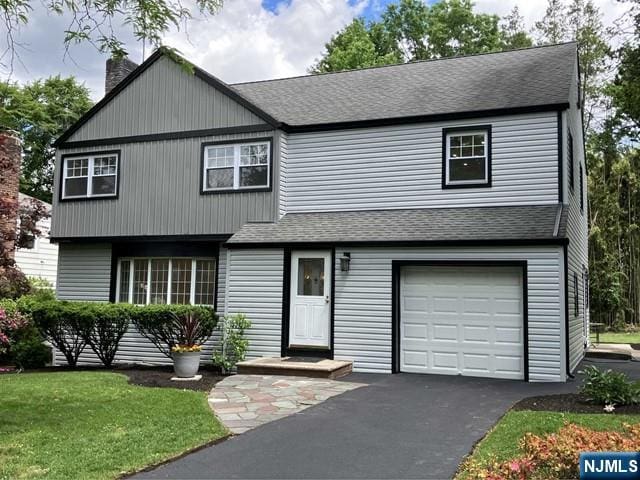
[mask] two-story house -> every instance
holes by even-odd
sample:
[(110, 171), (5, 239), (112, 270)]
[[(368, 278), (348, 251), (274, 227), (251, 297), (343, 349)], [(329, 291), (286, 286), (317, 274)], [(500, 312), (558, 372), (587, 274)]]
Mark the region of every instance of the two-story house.
[[(52, 235), (60, 244), (58, 287), (59, 298), (134, 303), (190, 303), (214, 305), (220, 314), (244, 312), (254, 325), (248, 332), (251, 357), (309, 355), (352, 360), (355, 371), (457, 374), (537, 381), (564, 381), (581, 360), (588, 340), (587, 233), (585, 170), (576, 45), (572, 43), (499, 53), (476, 55), (343, 72), (229, 85), (196, 67), (190, 70), (159, 50), (127, 76), (58, 141)], [(164, 361), (157, 350), (132, 330), (124, 339), (117, 358), (122, 361)]]

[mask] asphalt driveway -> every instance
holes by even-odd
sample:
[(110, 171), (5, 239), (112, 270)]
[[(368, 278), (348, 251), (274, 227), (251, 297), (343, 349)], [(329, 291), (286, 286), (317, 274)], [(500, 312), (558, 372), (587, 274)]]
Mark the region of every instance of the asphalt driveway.
[[(369, 386), (345, 393), (295, 415), (262, 426), (214, 446), (206, 448), (151, 471), (139, 474), (134, 478), (236, 478), (259, 479), (292, 478), (318, 479), (413, 478), (451, 478), (460, 462), (484, 435), (515, 402), (528, 396), (570, 392), (577, 390), (579, 379), (563, 384), (534, 384), (514, 381), (431, 375), (398, 374), (391, 375), (354, 374), (346, 378), (350, 381), (365, 383)], [(626, 371), (635, 378), (640, 377), (640, 363), (598, 361), (598, 365)]]

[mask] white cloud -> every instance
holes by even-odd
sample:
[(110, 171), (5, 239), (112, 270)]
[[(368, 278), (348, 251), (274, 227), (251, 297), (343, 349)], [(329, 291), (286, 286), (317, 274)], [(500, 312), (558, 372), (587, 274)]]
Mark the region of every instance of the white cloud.
[(229, 0), (218, 15), (192, 23), (189, 28), (189, 42), (182, 33), (172, 33), (166, 37), (166, 43), (177, 48), (190, 60), (227, 82), (239, 82), (304, 74), (306, 70), (322, 52), (324, 45), (334, 33), (352, 20), (354, 16), (360, 14), (365, 5), (363, 1), (352, 6), (344, 0), (293, 0), (288, 4), (282, 1), (275, 14), (262, 8), (261, 0)]
[[(221, 13), (204, 19), (197, 18), (190, 22), (188, 32), (170, 32), (165, 39), (166, 43), (179, 49), (188, 59), (227, 82), (239, 82), (304, 74), (322, 52), (325, 44), (333, 34), (363, 12), (378, 14), (390, 0), (283, 0), (278, 6), (275, 13), (263, 8), (261, 0), (226, 0)], [(64, 57), (63, 34), (69, 19), (47, 13), (44, 7), (36, 3), (29, 23), (21, 32), (19, 40), (29, 48), (21, 53), (24, 66), (17, 64), (12, 79), (23, 82), (52, 75), (75, 75), (91, 89), (93, 98), (97, 100), (102, 96), (104, 85), (104, 64), (106, 57), (87, 44), (71, 47), (71, 58)], [(517, 3), (529, 29), (544, 14), (547, 0), (476, 0), (476, 10), (505, 16)], [(615, 0), (594, 0), (604, 16), (605, 25), (609, 25), (626, 11), (627, 6)], [(133, 40), (129, 29), (122, 28), (119, 33), (125, 37), (133, 61), (141, 61), (141, 46)]]

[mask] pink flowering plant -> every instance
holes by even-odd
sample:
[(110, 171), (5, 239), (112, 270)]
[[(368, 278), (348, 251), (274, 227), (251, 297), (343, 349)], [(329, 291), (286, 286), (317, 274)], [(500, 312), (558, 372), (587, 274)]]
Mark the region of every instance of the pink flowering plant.
[(16, 310), (13, 311), (0, 307), (0, 354), (4, 354), (8, 352), (14, 336), (18, 332), (27, 327), (29, 323), (27, 318)]

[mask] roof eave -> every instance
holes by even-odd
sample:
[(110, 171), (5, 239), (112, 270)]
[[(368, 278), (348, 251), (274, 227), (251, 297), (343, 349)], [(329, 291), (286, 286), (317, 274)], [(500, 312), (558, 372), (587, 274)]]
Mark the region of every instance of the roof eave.
[(416, 123), (430, 123), (442, 121), (460, 120), (496, 116), (512, 115), (516, 114), (546, 112), (554, 112), (567, 110), (570, 106), (570, 102), (566, 102), (545, 104), (484, 110), (442, 113), (425, 115), (370, 119), (342, 122), (323, 123), (299, 125), (292, 125), (284, 123), (279, 127), (288, 133), (305, 133), (309, 132), (361, 128)]

